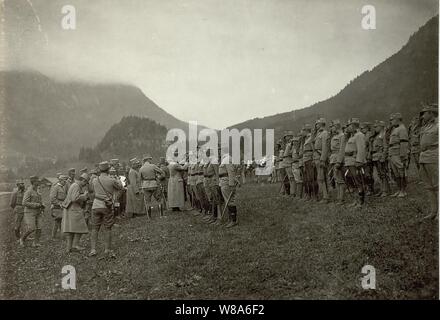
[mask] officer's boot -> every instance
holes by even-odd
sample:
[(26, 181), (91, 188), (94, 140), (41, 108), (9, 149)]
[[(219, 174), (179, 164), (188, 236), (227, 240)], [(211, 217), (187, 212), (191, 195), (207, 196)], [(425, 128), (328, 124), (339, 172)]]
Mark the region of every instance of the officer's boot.
[(35, 236), (33, 244), (34, 247), (40, 247), (41, 245), (39, 243), (41, 235), (41, 229), (36, 229), (35, 232)]
[(345, 199), (344, 200), (345, 196), (345, 188), (346, 190), (345, 184), (341, 184), (343, 183), (339, 184), (340, 198), (340, 204), (342, 205), (344, 203)]
[(212, 203), (210, 203), (209, 206), (210, 208), (209, 213), (212, 213), (210, 214), (205, 216), (204, 219), (207, 223), (210, 223), (212, 221), (213, 217), (212, 212), (213, 214), (214, 207)]
[(158, 206), (159, 216), (162, 217), (164, 216), (163, 211), (163, 209), (162, 204), (159, 204)]
[(321, 199), (320, 203), (327, 203), (329, 201), (328, 197), (327, 184), (326, 186), (325, 182), (320, 182), (319, 185), (319, 190), (322, 190), (322, 201)]
[(237, 211), (236, 206), (229, 206), (229, 211), (230, 221), (228, 225), (226, 225), (226, 228), (230, 228), (236, 226), (238, 224), (237, 221)]
[(286, 195), (290, 195), (290, 182), (286, 181), (288, 182), (284, 181), (284, 185), (285, 193)]
[(401, 191), (401, 178), (399, 177), (395, 177), (395, 179), (397, 186), (398, 189), (397, 192), (396, 192), (390, 196), (395, 197), (397, 197)]
[(212, 224), (216, 223), (217, 217), (217, 206), (218, 205), (214, 204), (213, 203), (212, 214), (213, 212), (211, 220), (209, 220), (209, 222), (207, 223)]
[(296, 184), (294, 179), (292, 178), (290, 179), (289, 179), (291, 194), (294, 197), (296, 197)]
[(365, 197), (365, 191), (359, 191), (358, 196), (359, 194), (358, 202), (356, 206), (354, 207), (360, 209), (364, 205)]
[(402, 183), (401, 190), (402, 188), (400, 195), (399, 193), (399, 197), (401, 197), (401, 198), (406, 196), (407, 195), (406, 190), (407, 184), (407, 180), (406, 176), (403, 176), (401, 179)]
[(58, 226), (58, 225), (56, 220), (53, 221), (52, 231), (51, 233), (52, 239), (55, 239), (57, 234)]
[(302, 199), (303, 197), (303, 183), (297, 183), (297, 189), (296, 193), (297, 193), (299, 199)]
[(147, 216), (150, 221), (152, 218), (152, 211), (153, 207), (151, 206), (149, 206), (147, 210)]
[(336, 192), (336, 202), (334, 203), (339, 204), (341, 203), (341, 188), (340, 184), (336, 184), (335, 186)]

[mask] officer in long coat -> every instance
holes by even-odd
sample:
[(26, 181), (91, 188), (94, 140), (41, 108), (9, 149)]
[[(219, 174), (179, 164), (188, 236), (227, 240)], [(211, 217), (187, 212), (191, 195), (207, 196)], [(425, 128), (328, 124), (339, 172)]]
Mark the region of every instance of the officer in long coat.
[(71, 184), (68, 191), (65, 199), (63, 203), (64, 210), (61, 225), (61, 231), (66, 234), (67, 242), (67, 246), (66, 250), (67, 252), (84, 250), (85, 248), (81, 247), (79, 243), (82, 234), (86, 234), (89, 232), (87, 224), (85, 219), (84, 212), (85, 205), (88, 198), (88, 189), (86, 188), (89, 178), (87, 173), (82, 173), (77, 181)]
[(184, 166), (171, 159), (168, 162), (168, 168), (170, 176), (168, 183), (168, 207), (175, 211), (181, 211), (185, 204), (184, 187), (184, 183), (182, 173), (185, 169)]
[(140, 215), (144, 213), (144, 208), (143, 195), (141, 189), (142, 180), (139, 171), (141, 164), (138, 159), (135, 158), (130, 160), (131, 167), (128, 173), (127, 199), (126, 210), (126, 214), (129, 219), (136, 215)]

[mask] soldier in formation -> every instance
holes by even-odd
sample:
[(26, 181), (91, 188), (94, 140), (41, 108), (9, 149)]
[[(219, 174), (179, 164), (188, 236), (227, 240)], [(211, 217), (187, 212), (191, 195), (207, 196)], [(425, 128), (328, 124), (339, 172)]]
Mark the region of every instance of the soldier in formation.
[[(346, 190), (355, 196), (355, 200), (350, 206), (362, 209), (368, 196), (406, 198), (407, 194), (407, 172), (412, 158), (414, 166), (429, 191), (431, 208), (428, 218), (438, 218), (437, 191), (438, 135), (437, 130), (438, 126), (437, 122), (438, 108), (437, 104), (424, 105), (419, 116), (413, 118), (408, 130), (404, 124), (400, 113), (391, 113), (388, 124), (383, 121), (361, 122), (356, 118), (351, 118), (345, 126), (338, 120), (331, 121), (327, 127), (326, 119), (321, 118), (316, 121), (313, 130), (311, 125), (305, 124), (298, 134), (292, 136), (291, 131), (287, 131), (277, 146), (284, 179), (281, 185), (284, 194), (307, 201), (312, 200), (326, 203), (331, 201), (329, 185), (336, 189), (335, 204), (344, 204)], [(391, 191), (391, 181), (396, 185), (396, 189)]]

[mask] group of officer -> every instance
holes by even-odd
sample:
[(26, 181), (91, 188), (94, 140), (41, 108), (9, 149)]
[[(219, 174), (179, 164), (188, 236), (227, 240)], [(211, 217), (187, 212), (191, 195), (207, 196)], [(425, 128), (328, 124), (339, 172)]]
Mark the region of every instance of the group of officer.
[[(49, 204), (43, 204), (41, 184), (42, 180), (37, 176), (30, 176), (30, 185), (26, 190), (24, 180), (17, 180), (17, 187), (13, 190), (10, 200), (10, 205), (15, 215), (14, 229), (15, 235), (21, 246), (25, 245), (27, 238), (34, 233), (32, 246), (39, 247), (41, 234), (43, 212), (49, 211), (53, 220), (52, 239), (57, 239), (60, 232), (67, 241), (67, 252), (85, 250), (80, 245), (81, 235), (91, 233), (91, 247), (90, 256), (96, 256), (96, 245), (99, 229), (104, 229), (105, 254), (114, 255), (111, 245), (111, 230), (118, 218), (132, 218), (137, 215), (145, 215), (151, 220), (154, 207), (153, 197), (156, 202), (159, 214), (162, 218), (165, 208), (175, 211), (194, 210), (194, 215), (201, 216), (206, 223), (230, 228), (237, 225), (237, 209), (235, 201), (235, 191), (239, 181), (239, 168), (230, 162), (227, 154), (221, 158), (222, 162), (212, 161), (208, 150), (208, 156), (198, 157), (190, 163), (189, 154), (182, 156), (178, 162), (171, 159), (160, 158), (159, 164), (154, 164), (150, 155), (143, 156), (141, 161), (136, 158), (131, 159), (126, 167), (116, 159), (99, 163), (92, 169), (84, 168), (77, 172), (75, 168), (68, 169), (67, 174), (57, 173), (57, 181), (52, 184), (49, 193)], [(222, 219), (226, 212), (230, 220), (224, 224)], [(26, 228), (23, 233), (23, 221)], [(198, 153), (203, 152), (198, 147)]]
[[(351, 118), (346, 125), (337, 120), (328, 122), (323, 118), (318, 119), (313, 126), (305, 124), (298, 134), (294, 135), (292, 131), (287, 131), (278, 143), (278, 156), (275, 161), (276, 175), (282, 178), (282, 194), (291, 195), (305, 201), (315, 200), (324, 203), (332, 202), (328, 187), (333, 186), (336, 191), (336, 204), (344, 204), (346, 190), (356, 196), (354, 202), (349, 205), (360, 209), (364, 204), (366, 196), (391, 197), (403, 198), (407, 197), (407, 172), (411, 159), (418, 171), (418, 175), (427, 188), (431, 208), (427, 218), (438, 218), (438, 104), (423, 104), (419, 117), (413, 117), (408, 129), (403, 125), (401, 113), (391, 114), (388, 123), (377, 121), (373, 123), (361, 122), (356, 118)], [(390, 187), (391, 180), (395, 182), (397, 187), (394, 193)], [(377, 189), (375, 182), (379, 185)]]
[[(99, 229), (104, 228), (105, 248), (104, 253), (110, 256), (115, 256), (111, 247), (111, 229), (115, 222), (115, 215), (119, 211), (121, 195), (124, 188), (123, 183), (117, 176), (116, 168), (111, 166), (109, 162), (104, 161), (91, 170), (84, 168), (77, 173), (75, 168), (69, 169), (66, 175), (57, 173), (57, 182), (52, 185), (49, 192), (49, 205), (44, 205), (42, 195), (42, 180), (37, 176), (30, 176), (30, 185), (26, 190), (24, 180), (17, 180), (17, 188), (13, 190), (10, 201), (10, 205), (15, 214), (14, 233), (21, 246), (25, 245), (27, 238), (34, 233), (32, 247), (39, 247), (44, 212), (48, 209), (53, 219), (52, 238), (56, 240), (59, 230), (67, 240), (67, 252), (85, 250), (80, 245), (80, 239), (83, 234), (91, 233), (91, 247), (90, 256), (96, 256), (96, 246)], [(23, 221), (27, 229), (22, 233), (22, 225)]]

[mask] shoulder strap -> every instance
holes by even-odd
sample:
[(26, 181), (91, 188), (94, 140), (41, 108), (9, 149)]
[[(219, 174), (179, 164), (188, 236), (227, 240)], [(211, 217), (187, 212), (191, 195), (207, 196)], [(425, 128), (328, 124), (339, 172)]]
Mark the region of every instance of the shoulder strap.
[(103, 185), (100, 180), (100, 177), (97, 177), (97, 179), (102, 188), (107, 195), (108, 196), (110, 197), (111, 200), (113, 198), (113, 194), (107, 191)]

